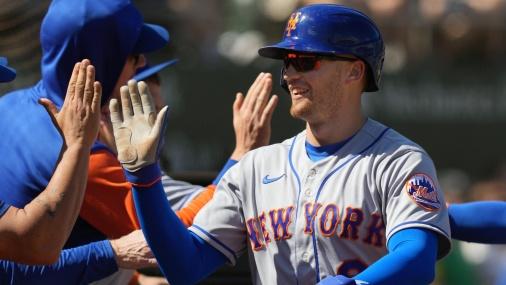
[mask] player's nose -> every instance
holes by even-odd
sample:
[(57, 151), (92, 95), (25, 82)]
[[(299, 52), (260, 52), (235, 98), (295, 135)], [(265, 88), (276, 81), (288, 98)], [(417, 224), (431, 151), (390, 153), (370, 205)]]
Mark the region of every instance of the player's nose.
[(301, 74), (295, 70), (295, 68), (291, 65), (287, 66), (289, 67), (284, 68), (283, 77), (284, 80), (288, 82), (292, 81), (296, 79), (300, 78)]

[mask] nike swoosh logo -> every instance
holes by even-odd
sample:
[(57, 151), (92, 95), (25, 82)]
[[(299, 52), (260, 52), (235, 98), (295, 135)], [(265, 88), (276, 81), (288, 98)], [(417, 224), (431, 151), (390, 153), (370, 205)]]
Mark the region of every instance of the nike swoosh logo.
[(267, 175), (263, 178), (262, 183), (264, 184), (268, 184), (276, 181), (284, 177), (285, 175), (286, 174), (282, 174), (282, 175), (277, 177), (269, 178), (269, 175)]

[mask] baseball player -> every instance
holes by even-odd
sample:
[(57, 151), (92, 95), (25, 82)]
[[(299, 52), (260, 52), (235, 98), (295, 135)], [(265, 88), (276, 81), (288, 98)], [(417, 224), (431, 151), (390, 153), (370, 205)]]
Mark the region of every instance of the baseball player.
[[(63, 104), (71, 72), (75, 62), (88, 58), (94, 65), (97, 79), (102, 85), (102, 106), (116, 93), (120, 93), (118, 88), (135, 74), (135, 70), (146, 63), (142, 54), (159, 49), (168, 42), (168, 32), (162, 27), (145, 23), (136, 7), (129, 0), (53, 0), (41, 25), (41, 39), (42, 53), (41, 70), (42, 78), (36, 85), (12, 92), (0, 98), (0, 130), (3, 136), (0, 145), (0, 172), (2, 176), (0, 183), (0, 199), (13, 206), (22, 208), (33, 200), (47, 186), (59, 160), (63, 139), (45, 110), (38, 102), (38, 98), (49, 98), (59, 109)], [(86, 192), (79, 216), (65, 247), (72, 248), (98, 241), (104, 241), (103, 249), (106, 253), (99, 276), (104, 277), (115, 272), (124, 265), (124, 261), (116, 257), (108, 239), (116, 239), (129, 233), (138, 228), (130, 192), (130, 185), (126, 185), (123, 173), (108, 173), (109, 166), (120, 166), (114, 154), (108, 152), (104, 145), (97, 142), (91, 147)], [(59, 260), (59, 280), (72, 280), (77, 276), (84, 278), (89, 276), (74, 270), (77, 266), (74, 254), (63, 256), (69, 259)], [(56, 280), (46, 279), (39, 284), (55, 284)], [(86, 255), (79, 262), (86, 262)], [(77, 250), (76, 254), (87, 254)], [(80, 282), (90, 282), (89, 278)], [(140, 242), (136, 238), (131, 242)], [(18, 274), (29, 274), (25, 271)]]
[[(283, 142), (251, 151), (223, 176), (212, 199), (197, 215), (192, 226), (187, 230), (172, 212), (163, 198), (164, 193), (158, 180), (160, 176), (155, 154), (164, 119), (163, 108), (154, 124), (149, 122), (148, 117), (154, 119), (152, 103), (147, 101), (145, 84), (138, 83), (139, 91), (122, 88), (121, 108), (115, 99), (110, 105), (119, 158), (133, 187), (134, 199), (143, 231), (165, 275), (172, 284), (194, 284), (226, 262), (233, 264), (241, 253), (248, 251), (255, 284), (429, 284), (433, 280), (436, 260), (448, 253), (450, 247), (448, 214), (431, 159), (422, 148), (388, 127), (365, 116), (361, 109), (362, 91), (370, 92), (378, 90), (384, 56), (384, 45), (380, 32), (372, 20), (357, 10), (333, 4), (319, 4), (302, 7), (291, 15), (280, 43), (259, 49), (259, 55), (283, 61), (282, 84), (291, 94), (291, 116), (306, 121), (306, 130)], [(273, 84), (271, 74), (260, 74), (250, 89), (259, 89), (267, 97)], [(254, 101), (248, 108), (258, 108)], [(140, 134), (131, 140), (130, 134)], [(141, 133), (149, 134), (142, 138)]]
[[(9, 207), (6, 203), (1, 202), (0, 237), (0, 254), (1, 258), (27, 263), (50, 264), (56, 261), (75, 222), (83, 199), (86, 181), (79, 174), (86, 174), (88, 167), (89, 151), (97, 135), (100, 115), (100, 101), (101, 93), (100, 84), (94, 81), (94, 68), (87, 59), (75, 65), (67, 93), (68, 95), (59, 114), (49, 100), (41, 98), (41, 103), (45, 105), (50, 115), (64, 137), (65, 146), (62, 151), (61, 159), (46, 189), (23, 208)], [(15, 73), (3, 64), (1, 71), (12, 73), (2, 76), (2, 80), (12, 78)]]
[[(100, 86), (94, 79), (94, 68), (90, 65), (88, 59), (75, 65), (67, 93), (74, 96), (67, 96), (61, 110), (57, 114), (54, 106), (48, 99), (41, 99), (40, 103), (45, 106), (65, 139), (66, 146), (61, 159), (46, 189), (21, 210), (0, 200), (0, 252), (1, 258), (29, 264), (54, 263), (48, 266), (25, 265), (6, 260), (0, 260), (0, 284), (15, 284), (52, 283), (60, 277), (63, 271), (67, 273), (66, 284), (85, 283), (99, 279), (108, 274), (108, 264), (116, 268), (116, 262), (135, 259), (135, 266), (143, 267), (156, 263), (149, 253), (149, 248), (138, 247), (136, 252), (127, 249), (134, 244), (140, 245), (139, 241), (144, 241), (143, 235), (138, 231), (116, 240), (94, 242), (81, 247), (60, 251), (75, 221), (84, 193), (85, 181), (74, 173), (86, 173), (89, 156), (89, 150), (96, 136), (99, 116)], [(9, 67), (5, 58), (0, 58), (0, 82), (12, 81), (16, 75), (15, 70)], [(131, 262), (122, 262), (123, 266), (134, 266)], [(82, 104), (85, 92), (87, 94), (86, 105)], [(78, 114), (85, 114), (81, 118)]]

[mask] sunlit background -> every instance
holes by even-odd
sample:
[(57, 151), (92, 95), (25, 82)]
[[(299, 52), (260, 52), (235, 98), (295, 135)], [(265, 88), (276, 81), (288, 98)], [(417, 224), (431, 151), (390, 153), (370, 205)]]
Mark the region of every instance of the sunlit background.
[[(381, 91), (365, 95), (364, 108), (370, 116), (394, 128), (423, 146), (431, 155), (438, 169), (440, 181), (450, 202), (485, 199), (506, 199), (506, 0), (366, 0), (362, 1), (330, 1), (355, 7), (370, 15), (379, 25), (386, 43), (386, 54)], [(166, 0), (135, 1), (147, 21), (163, 25), (171, 32), (171, 43), (160, 52), (147, 55), (149, 62), (154, 64), (170, 58), (179, 58), (180, 62), (162, 72), (162, 89), (171, 111), (164, 155), (165, 166), (176, 176), (185, 177), (213, 175), (227, 159), (234, 146), (231, 105), (237, 91), (246, 91), (259, 71), (273, 72), (276, 83), (279, 79), (280, 63), (258, 57), (258, 47), (279, 41), (288, 16), (296, 7), (322, 1), (272, 0)], [(50, 1), (0, 0), (0, 55), (7, 56), (19, 73), (15, 82), (0, 87), (1, 94), (13, 89), (28, 86), (39, 80), (40, 47), (38, 40), (39, 25)], [(439, 264), (437, 284), (506, 284), (506, 248), (501, 246), (478, 246), (465, 243), (455, 243), (452, 255)], [(288, 114), (289, 100), (277, 83), (273, 92), (282, 96), (274, 117), (272, 142), (279, 142), (295, 134), (303, 128), (303, 122), (293, 120)]]

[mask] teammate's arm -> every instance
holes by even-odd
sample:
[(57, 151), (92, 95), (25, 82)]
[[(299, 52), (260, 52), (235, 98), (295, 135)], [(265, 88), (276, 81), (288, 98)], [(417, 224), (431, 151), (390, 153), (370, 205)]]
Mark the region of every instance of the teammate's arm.
[(176, 213), (186, 226), (190, 226), (199, 210), (213, 197), (215, 187), (226, 172), (234, 165), (249, 151), (269, 144), (271, 135), (271, 124), (272, 116), (278, 102), (278, 98), (275, 94), (270, 98), (271, 85), (263, 83), (268, 78), (270, 78), (271, 74), (266, 74), (260, 73), (255, 81), (249, 89), (245, 97), (241, 92), (236, 93), (236, 98), (233, 104), (233, 123), (236, 145), (229, 160), (228, 160), (212, 183), (187, 206)]
[(88, 167), (88, 159), (91, 146), (97, 135), (100, 110), (101, 88), (100, 84), (95, 81), (95, 72), (93, 67), (87, 59), (75, 65), (69, 84), (65, 101), (58, 114), (56, 108), (49, 100), (41, 100), (64, 138), (63, 152), (54, 174), (45, 190), (22, 209), (10, 207), (0, 219), (0, 258), (31, 264), (49, 264), (56, 261), (64, 244), (68, 237), (77, 217), (83, 199)]
[(0, 261), (0, 284), (60, 284), (63, 282), (67, 284), (86, 284), (106, 277), (118, 270), (113, 252), (109, 241), (100, 241), (75, 248), (63, 250), (55, 263), (51, 265), (26, 265), (8, 261)]
[(139, 230), (115, 240), (106, 240), (87, 244), (79, 247), (63, 250), (55, 263), (50, 265), (26, 265), (4, 260), (0, 262), (0, 284), (60, 284), (63, 282), (66, 284), (87, 284), (91, 282), (105, 278), (118, 270), (118, 268), (137, 269), (156, 265), (156, 261), (146, 243), (142, 234)]
[(448, 209), (450, 221), (451, 235), (453, 239), (461, 240), (470, 242), (498, 244), (506, 243), (506, 202), (500, 201), (482, 201), (478, 202), (474, 202), (458, 204), (450, 204)]

